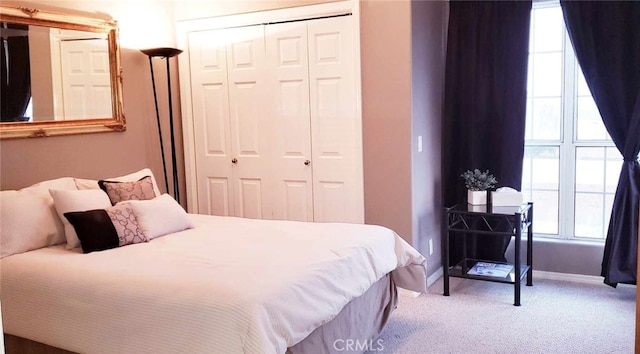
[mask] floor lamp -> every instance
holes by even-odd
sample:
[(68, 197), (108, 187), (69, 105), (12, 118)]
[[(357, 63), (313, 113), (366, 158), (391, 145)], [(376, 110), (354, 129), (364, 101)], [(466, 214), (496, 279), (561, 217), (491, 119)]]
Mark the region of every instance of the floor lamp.
[(153, 57), (165, 58), (166, 62), (168, 99), (169, 105), (170, 140), (171, 144), (172, 172), (173, 178), (173, 189), (174, 197), (179, 204), (180, 202), (178, 180), (178, 175), (176, 161), (176, 154), (173, 119), (172, 96), (169, 60), (170, 58), (182, 53), (182, 50), (171, 48), (155, 48), (142, 50), (140, 51), (149, 57), (149, 61), (154, 97), (155, 107), (162, 159), (166, 190), (169, 191), (166, 164), (160, 119), (154, 74), (152, 59)]

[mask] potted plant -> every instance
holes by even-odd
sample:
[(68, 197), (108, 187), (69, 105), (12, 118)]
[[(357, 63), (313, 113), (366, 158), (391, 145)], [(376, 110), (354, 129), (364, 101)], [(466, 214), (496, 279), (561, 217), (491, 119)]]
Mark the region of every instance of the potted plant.
[(487, 170), (483, 172), (478, 169), (474, 169), (473, 171), (469, 170), (465, 171), (461, 176), (465, 180), (465, 185), (468, 191), (467, 196), (467, 203), (474, 205), (482, 205), (487, 204), (487, 192), (495, 187), (497, 183), (496, 178)]

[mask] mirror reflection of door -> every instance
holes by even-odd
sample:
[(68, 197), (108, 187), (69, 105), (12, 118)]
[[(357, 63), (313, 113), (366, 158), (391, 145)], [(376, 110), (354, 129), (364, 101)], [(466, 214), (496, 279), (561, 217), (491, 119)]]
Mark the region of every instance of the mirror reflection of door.
[(61, 66), (62, 71), (61, 80), (63, 95), (63, 116), (65, 120), (95, 118), (112, 116), (112, 110), (108, 47), (106, 39), (65, 39), (60, 42)]
[(44, 122), (58, 120), (77, 120), (113, 117), (113, 111), (108, 34), (29, 25), (18, 25), (0, 21), (0, 34), (2, 41), (0, 47), (0, 64), (1, 122)]

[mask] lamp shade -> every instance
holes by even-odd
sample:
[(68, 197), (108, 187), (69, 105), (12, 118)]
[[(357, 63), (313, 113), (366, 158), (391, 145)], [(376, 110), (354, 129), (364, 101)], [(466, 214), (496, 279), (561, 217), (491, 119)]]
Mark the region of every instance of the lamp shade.
[(157, 48), (145, 49), (141, 50), (141, 52), (150, 57), (164, 57), (169, 58), (177, 55), (183, 52), (182, 50), (174, 48), (162, 47), (161, 48)]

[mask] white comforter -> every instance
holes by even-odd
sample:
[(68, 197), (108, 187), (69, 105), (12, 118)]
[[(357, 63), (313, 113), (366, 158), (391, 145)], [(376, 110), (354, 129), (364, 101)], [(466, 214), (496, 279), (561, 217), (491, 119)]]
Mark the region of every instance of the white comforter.
[(70, 251), (59, 245), (8, 257), (0, 261), (1, 278), (0, 297), (5, 332), (80, 353), (281, 353), (307, 336), (317, 327), (331, 320), (349, 301), (362, 294), (375, 282), (391, 270), (399, 286), (417, 291), (425, 291), (425, 259), (391, 230), (377, 226), (349, 224), (328, 224), (254, 220), (237, 218), (190, 215), (197, 228), (161, 237), (144, 244), (137, 244), (106, 251), (82, 254), (79, 249)]

